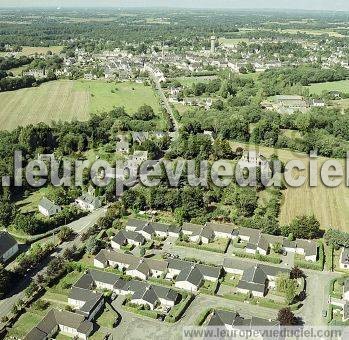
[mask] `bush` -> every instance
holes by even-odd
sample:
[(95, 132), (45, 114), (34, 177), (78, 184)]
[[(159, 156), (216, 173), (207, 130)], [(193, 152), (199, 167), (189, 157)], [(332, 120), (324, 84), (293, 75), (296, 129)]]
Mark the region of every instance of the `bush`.
[(261, 261), (267, 262), (275, 264), (279, 264), (283, 261), (278, 257), (273, 255), (263, 255), (259, 254), (253, 255), (255, 254), (249, 254), (244, 252), (233, 250), (233, 254), (239, 257), (244, 258), (255, 259)]
[(41, 300), (41, 299), (37, 301), (34, 304), (34, 308), (40, 311), (44, 311), (45, 310), (49, 307), (50, 303), (47, 301)]
[(175, 244), (178, 246), (188, 247), (202, 250), (219, 253), (223, 254), (225, 253), (227, 249), (229, 244), (229, 240), (227, 240), (227, 242), (224, 248), (220, 248), (212, 247), (211, 248), (209, 244), (207, 245), (194, 243), (181, 241), (177, 240)]
[(223, 294), (222, 297), (228, 299), (238, 301), (245, 301), (249, 299), (249, 298), (246, 294), (238, 293), (235, 293), (231, 294)]
[(208, 309), (201, 312), (195, 323), (196, 326), (201, 326), (205, 321), (210, 313), (214, 311), (213, 307)]
[(130, 312), (140, 315), (148, 317), (153, 319), (157, 319), (159, 317), (159, 313), (155, 311), (151, 310), (147, 310), (137, 308), (140, 307), (133, 307), (132, 303), (127, 305), (123, 306), (124, 309)]
[(182, 295), (182, 301), (178, 304), (173, 307), (168, 315), (166, 316), (165, 321), (171, 323), (173, 323), (179, 320), (184, 313), (186, 309), (187, 309), (194, 297), (192, 294), (188, 294), (186, 297), (183, 293)]

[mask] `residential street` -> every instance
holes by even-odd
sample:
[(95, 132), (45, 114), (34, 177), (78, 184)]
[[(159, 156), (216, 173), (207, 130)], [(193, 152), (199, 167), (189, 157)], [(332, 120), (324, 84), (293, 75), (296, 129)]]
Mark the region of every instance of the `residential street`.
[[(303, 270), (307, 276), (307, 287), (306, 291), (307, 295), (304, 306), (300, 310), (296, 311), (296, 315), (301, 317), (307, 325), (322, 325), (326, 324), (326, 319), (322, 317), (322, 311), (328, 309), (328, 296), (329, 284), (332, 279), (341, 275), (340, 273), (326, 272), (327, 271), (322, 272), (311, 270)], [(222, 265), (225, 258), (232, 258), (238, 261), (248, 262), (252, 265), (260, 263), (278, 267), (278, 265), (245, 258), (241, 258), (230, 255), (229, 247), (227, 254), (220, 254), (188, 247), (180, 247), (174, 245), (175, 240), (171, 239), (166, 239), (164, 246), (164, 250), (165, 252), (180, 256), (182, 258), (192, 258), (216, 265)], [(285, 267), (290, 268), (289, 256), (287, 261), (282, 265)], [(260, 308), (254, 307), (253, 310), (259, 310)], [(269, 313), (273, 310), (268, 309)]]
[(253, 305), (245, 303), (207, 295), (199, 294), (194, 299), (182, 318), (175, 324), (171, 324), (143, 317), (127, 312), (122, 308), (121, 304), (125, 297), (119, 296), (113, 301), (112, 305), (122, 316), (122, 320), (118, 327), (112, 330), (105, 328), (100, 329), (104, 333), (111, 333), (114, 339), (123, 339), (123, 338), (139, 340), (144, 340), (144, 329), (147, 329), (147, 338), (154, 340), (162, 339), (176, 340), (181, 339), (183, 327), (194, 325), (200, 313), (211, 307), (221, 307), (230, 308), (236, 311), (241, 315), (247, 317), (254, 316), (263, 318), (266, 314), (271, 319), (276, 318), (277, 311), (262, 307), (258, 308)]
[(1, 300), (0, 303), (0, 319), (5, 316), (10, 312), (12, 308), (19, 300), (23, 298), (24, 294), (23, 292), (33, 279), (34, 279), (40, 274), (44, 274), (46, 270), (46, 266), (51, 258), (62, 254), (66, 248), (68, 248), (74, 245), (81, 246), (81, 234), (87, 230), (90, 227), (95, 224), (100, 217), (104, 216), (106, 212), (106, 208), (101, 208), (82, 218), (67, 225), (70, 227), (77, 233), (80, 234), (76, 238), (59, 246), (57, 250), (48, 258), (43, 262), (39, 268), (37, 268), (33, 271), (21, 282), (19, 286), (15, 287), (13, 294), (11, 296)]
[(179, 127), (179, 125), (174, 115), (173, 110), (168, 100), (161, 87), (161, 85), (155, 76), (151, 72), (151, 76), (155, 84), (161, 99), (163, 102), (166, 110), (171, 118), (171, 120), (173, 124), (173, 129), (175, 132), (178, 131)]

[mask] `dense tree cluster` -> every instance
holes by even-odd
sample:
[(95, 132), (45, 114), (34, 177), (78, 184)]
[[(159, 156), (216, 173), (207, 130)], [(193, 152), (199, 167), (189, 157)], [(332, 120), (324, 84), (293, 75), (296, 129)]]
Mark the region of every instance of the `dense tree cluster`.
[(313, 83), (329, 82), (347, 79), (349, 72), (346, 68), (338, 66), (330, 69), (325, 69), (318, 66), (309, 65), (296, 66), (298, 67), (288, 68), (272, 69), (264, 72), (260, 77), (265, 94), (268, 96), (285, 93), (284, 92), (285, 87), (290, 87), (296, 85), (300, 85), (304, 86)]
[(349, 235), (348, 233), (330, 228), (331, 229), (326, 230), (324, 237), (326, 243), (334, 246), (337, 248), (341, 247), (345, 247), (348, 248), (349, 246)]

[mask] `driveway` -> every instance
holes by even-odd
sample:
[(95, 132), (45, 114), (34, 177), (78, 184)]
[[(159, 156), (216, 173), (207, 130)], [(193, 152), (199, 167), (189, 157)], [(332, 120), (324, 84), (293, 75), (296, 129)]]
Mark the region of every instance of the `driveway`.
[(320, 326), (327, 325), (326, 318), (322, 317), (322, 310), (327, 310), (328, 308), (329, 291), (330, 281), (334, 278), (342, 276), (338, 273), (326, 272), (321, 272), (306, 270), (304, 270), (307, 276), (306, 283), (307, 281), (306, 294), (307, 292), (307, 297), (302, 308), (298, 312), (297, 310), (295, 314), (301, 317), (306, 325), (311, 326)]

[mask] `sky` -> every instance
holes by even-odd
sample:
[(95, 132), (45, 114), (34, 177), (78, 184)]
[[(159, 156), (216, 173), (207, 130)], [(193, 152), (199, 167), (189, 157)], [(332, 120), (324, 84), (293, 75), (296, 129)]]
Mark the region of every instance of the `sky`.
[(0, 7), (34, 7), (100, 7), (104, 6), (113, 7), (175, 7), (198, 8), (220, 8), (243, 9), (258, 9), (263, 8), (286, 9), (326, 10), (331, 10), (336, 11), (340, 10), (349, 11), (349, 0), (284, 0), (0, 0)]

